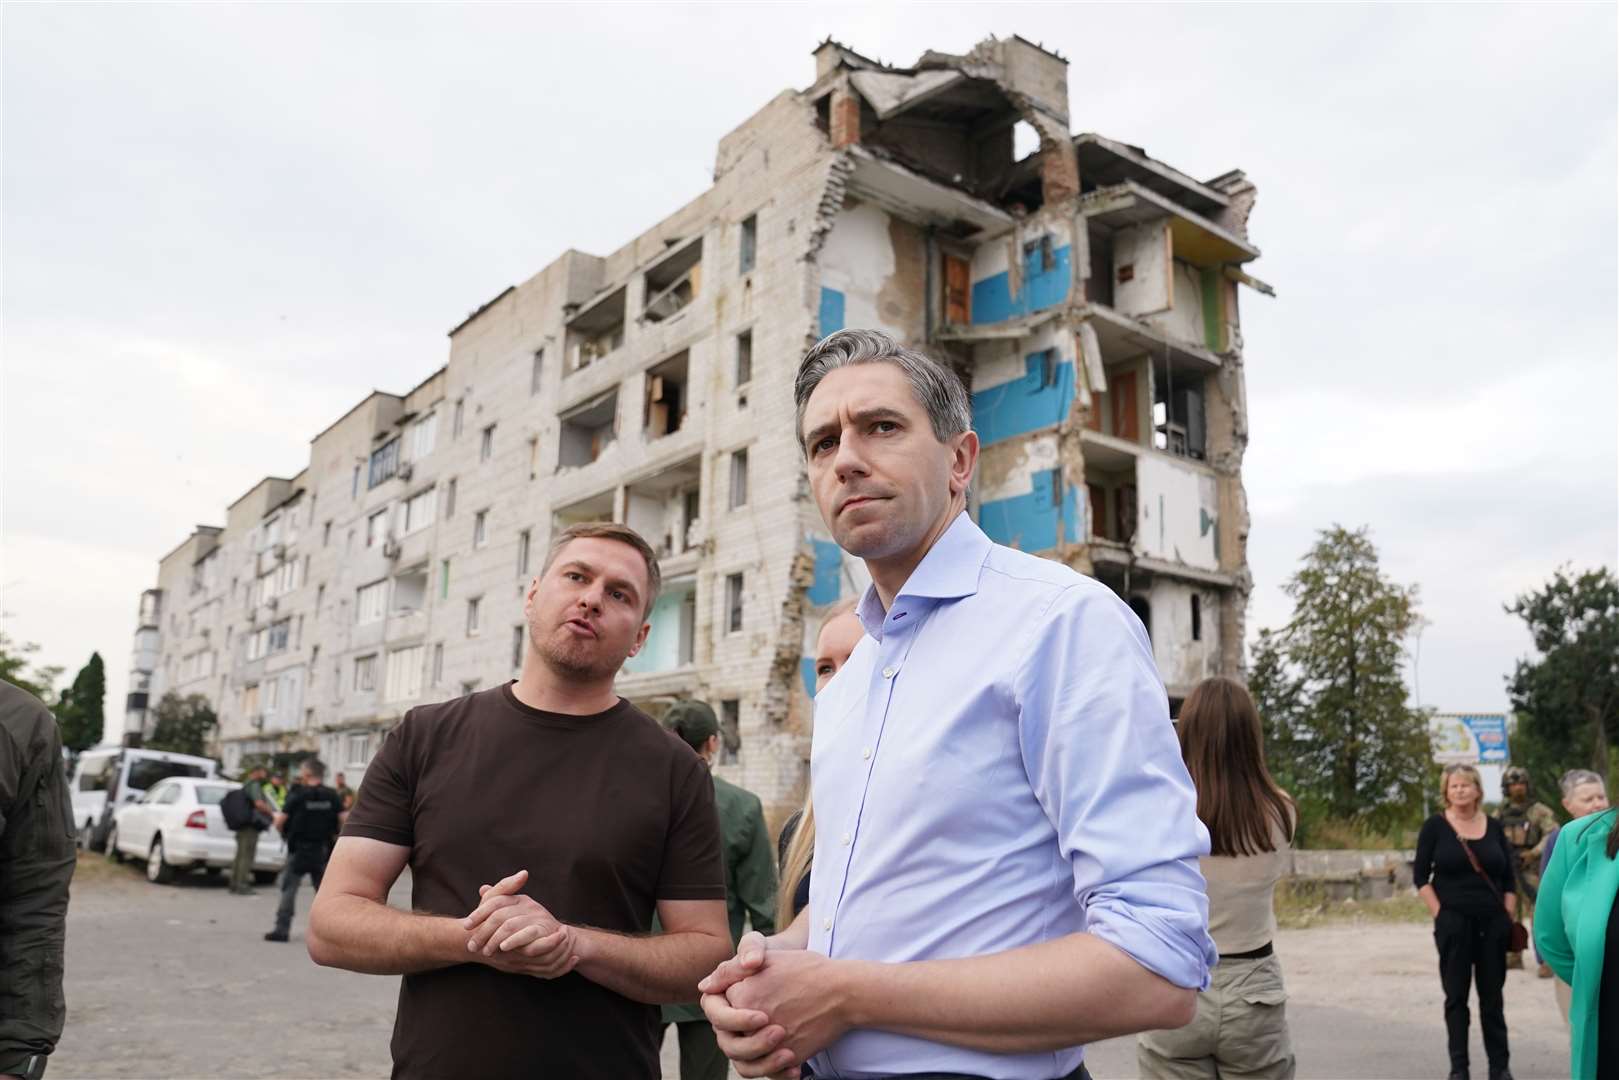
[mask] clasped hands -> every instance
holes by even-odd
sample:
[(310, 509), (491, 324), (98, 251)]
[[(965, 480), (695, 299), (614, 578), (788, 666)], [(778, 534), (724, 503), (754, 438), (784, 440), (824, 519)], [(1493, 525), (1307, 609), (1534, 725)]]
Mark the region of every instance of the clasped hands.
[(527, 881), (528, 871), (520, 870), (493, 885), (482, 885), (479, 890), (481, 901), (478, 907), (460, 922), (468, 934), (467, 949), (475, 961), (509, 973), (553, 979), (572, 971), (579, 962), (580, 936), (575, 928), (561, 922), (535, 900), (518, 892)]
[(798, 1080), (802, 1063), (841, 1036), (850, 1027), (836, 975), (836, 964), (820, 954), (801, 948), (773, 945), (762, 935), (754, 931), (741, 938), (736, 954), (698, 984), (702, 1009), (715, 1030), (720, 1049), (731, 1059), (738, 1074), (744, 1078), (771, 1077)]

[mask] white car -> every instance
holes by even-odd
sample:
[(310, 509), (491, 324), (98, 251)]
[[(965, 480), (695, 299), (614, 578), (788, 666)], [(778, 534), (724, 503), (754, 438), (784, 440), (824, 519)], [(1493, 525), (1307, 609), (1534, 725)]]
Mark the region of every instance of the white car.
[[(116, 809), (107, 839), (107, 857), (119, 862), (126, 856), (144, 860), (148, 879), (159, 884), (171, 882), (177, 872), (204, 867), (211, 875), (234, 864), (237, 836), (226, 827), (219, 804), (227, 792), (242, 785), (217, 778), (171, 777), (154, 784), (138, 801)], [(285, 843), (274, 829), (260, 832), (254, 863), (254, 879), (267, 884), (282, 868), (286, 855)]]
[(80, 845), (87, 850), (102, 850), (115, 813), (120, 807), (138, 802), (156, 783), (169, 777), (211, 778), (217, 776), (217, 765), (212, 759), (170, 752), (114, 746), (87, 750), (80, 755), (71, 781), (71, 802)]

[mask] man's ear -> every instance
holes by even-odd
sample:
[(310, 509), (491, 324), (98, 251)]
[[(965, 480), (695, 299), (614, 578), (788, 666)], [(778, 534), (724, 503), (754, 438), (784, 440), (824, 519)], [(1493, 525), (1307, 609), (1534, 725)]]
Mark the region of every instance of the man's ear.
[(635, 640), (626, 658), (634, 657), (642, 649), (650, 631), (650, 622), (644, 622), (639, 630)]
[(710, 736), (704, 745), (704, 756), (717, 756), (720, 748), (720, 735), (717, 733)]
[(980, 451), (979, 439), (976, 433), (969, 429), (953, 438), (950, 474), (950, 492), (952, 496), (964, 494), (970, 486)]

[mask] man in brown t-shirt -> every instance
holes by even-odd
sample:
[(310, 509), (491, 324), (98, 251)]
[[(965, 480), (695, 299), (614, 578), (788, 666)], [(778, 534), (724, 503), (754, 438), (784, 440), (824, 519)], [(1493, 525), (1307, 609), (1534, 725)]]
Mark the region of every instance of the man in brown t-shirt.
[[(644, 642), (659, 580), (655, 555), (638, 535), (621, 525), (586, 525), (565, 529), (525, 598), (530, 643), (517, 681), (441, 704), (413, 709), (389, 736), (369, 768), (310, 915), (309, 951), (316, 963), (370, 973), (403, 975), (392, 1045), (395, 1077), (657, 1077), (658, 1004), (692, 1000), (696, 982), (731, 952), (720, 841), (712, 784), (698, 756), (613, 692), (613, 677)], [(407, 863), (413, 872), (412, 912), (387, 907), (386, 894)], [(648, 934), (655, 910), (664, 932)]]

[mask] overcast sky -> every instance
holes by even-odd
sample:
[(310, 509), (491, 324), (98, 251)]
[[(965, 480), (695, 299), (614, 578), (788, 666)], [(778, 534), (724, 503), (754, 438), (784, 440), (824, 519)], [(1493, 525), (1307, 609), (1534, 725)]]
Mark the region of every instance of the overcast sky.
[(1251, 629), (1288, 618), (1281, 586), (1320, 527), (1370, 525), (1389, 575), (1422, 588), (1421, 701), (1448, 710), (1504, 709), (1503, 677), (1530, 644), (1502, 604), (1565, 564), (1613, 566), (1619, 558), (1619, 345), (1616, 336), (1619, 63), (1615, 6), (838, 6), (6, 6), (3, 16), (3, 461), (0, 465), (0, 627), (72, 672), (96, 649), (107, 660), (109, 729), (118, 732), (137, 602), (163, 555), (266, 474), (292, 475), (307, 462), (307, 440), (375, 387), (403, 392), (446, 361), (448, 328), (570, 247), (606, 254), (708, 187), (717, 140), (783, 89), (813, 81), (812, 47), (828, 35), (889, 62), (910, 64), (927, 48), (962, 52), (987, 35), (1020, 33), (1069, 57), (1073, 127), (1127, 141), (1201, 179), (1241, 167), (1260, 187), (1250, 233), (1265, 255), (1250, 270), (1279, 289), (1278, 299), (1242, 296), (1251, 433), (1245, 476), (1253, 516)]

